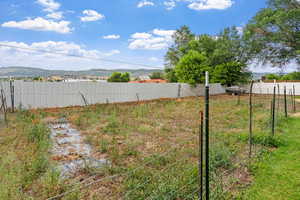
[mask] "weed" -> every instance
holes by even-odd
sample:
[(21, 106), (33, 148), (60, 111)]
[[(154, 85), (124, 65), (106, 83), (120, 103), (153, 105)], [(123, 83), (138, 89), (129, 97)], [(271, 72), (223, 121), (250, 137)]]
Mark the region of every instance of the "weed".
[(232, 155), (233, 157), (233, 152), (227, 147), (223, 145), (215, 145), (210, 148), (210, 166), (211, 170), (216, 170), (216, 168), (225, 168), (227, 169), (232, 166), (231, 159)]
[(38, 143), (49, 139), (48, 130), (46, 126), (42, 124), (34, 124), (33, 127), (32, 125), (28, 131), (28, 139), (30, 142), (34, 142)]
[(149, 105), (147, 104), (142, 104), (142, 105), (135, 107), (135, 109), (133, 111), (135, 117), (138, 118), (142, 118), (146, 116), (149, 112)]
[(130, 156), (137, 156), (139, 152), (136, 150), (136, 145), (134, 144), (129, 143), (131, 144), (127, 144), (125, 150), (124, 148), (123, 156), (127, 157)]
[(146, 165), (148, 166), (156, 168), (160, 168), (167, 165), (170, 161), (170, 157), (159, 155), (161, 154), (154, 154), (150, 156), (145, 158), (144, 161), (145, 163), (149, 163)]
[(109, 149), (109, 141), (104, 138), (101, 138), (99, 142), (99, 151), (102, 153), (107, 153)]
[(102, 129), (103, 132), (109, 134), (119, 134), (121, 132), (120, 127), (120, 125), (116, 118), (115, 114), (111, 115), (108, 119), (108, 122), (106, 126), (103, 128)]

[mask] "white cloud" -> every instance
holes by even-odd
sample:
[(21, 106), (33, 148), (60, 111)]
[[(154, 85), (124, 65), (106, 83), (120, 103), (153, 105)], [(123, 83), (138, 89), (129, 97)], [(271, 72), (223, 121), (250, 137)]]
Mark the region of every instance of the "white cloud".
[(142, 32), (144, 33), (135, 33), (131, 35), (131, 38), (136, 39), (147, 39), (151, 37), (152, 37), (152, 35), (148, 33)]
[(54, 19), (59, 20), (62, 18), (63, 18), (63, 16), (62, 12), (53, 12), (48, 14), (47, 13), (46, 17)]
[(49, 12), (54, 12), (54, 11), (59, 9), (61, 5), (59, 4), (61, 3), (56, 2), (53, 0), (37, 0), (36, 2), (40, 5), (44, 7), (44, 11)]
[(154, 6), (155, 4), (153, 2), (145, 0), (141, 1), (140, 1), (137, 6), (139, 8), (141, 8), (147, 6)]
[(34, 19), (29, 19), (22, 21), (16, 22), (18, 21), (12, 21), (6, 22), (1, 25), (3, 27), (16, 28), (29, 30), (42, 31), (53, 31), (55, 32), (64, 34), (69, 33), (72, 31), (70, 27), (69, 28), (70, 22), (68, 21), (62, 21), (56, 22), (51, 20), (47, 20), (41, 17), (38, 17)]
[(153, 34), (160, 36), (167, 37), (172, 37), (172, 36), (175, 32), (175, 30), (168, 30), (158, 29), (154, 29), (153, 32)]
[(232, 6), (234, 2), (231, 0), (194, 0), (187, 6), (191, 9), (196, 10), (203, 10), (216, 9), (223, 10), (221, 9), (226, 9)]
[(94, 10), (84, 10), (82, 13), (86, 16), (84, 16), (80, 18), (82, 22), (83, 21), (84, 22), (95, 21), (103, 19), (105, 16), (101, 14)]
[(168, 10), (172, 10), (175, 6), (176, 8), (176, 2), (173, 0), (169, 0), (171, 1), (166, 1), (162, 3), (166, 6), (167, 11)]
[(156, 62), (161, 61), (156, 57), (150, 57), (149, 60), (153, 62)]
[(115, 54), (119, 54), (122, 53), (118, 50), (111, 50), (111, 51), (103, 54), (103, 55), (108, 56), (117, 55)]
[[(66, 54), (72, 56), (82, 56), (91, 58), (95, 59), (99, 59), (115, 55), (120, 54), (120, 50), (113, 50), (106, 52), (102, 52), (98, 50), (89, 50), (75, 43), (62, 41), (53, 41), (37, 42), (29, 44), (21, 42), (16, 42), (0, 41), (0, 44), (19, 47), (24, 48), (28, 50), (0, 46), (0, 57), (5, 59), (0, 59), (0, 66), (20, 66), (43, 67), (53, 67), (57, 69), (71, 69), (75, 70), (82, 69), (87, 69), (106, 66), (108, 64), (98, 60), (84, 59), (80, 58), (72, 57), (65, 56), (60, 54)], [(42, 51), (57, 52), (58, 54), (53, 54), (45, 52), (38, 52), (28, 49), (34, 49)]]
[(163, 4), (166, 8), (167, 10), (171, 10), (175, 8), (178, 2), (179, 3), (183, 3), (188, 4), (187, 7), (193, 10), (198, 10), (196, 11), (202, 10), (219, 9), (221, 10), (226, 9), (230, 7), (234, 4), (234, 1), (232, 0), (164, 0)]
[(55, 20), (59, 20), (63, 18), (63, 12), (57, 10), (60, 8), (61, 4), (53, 0), (37, 0), (36, 3), (37, 3), (43, 7), (45, 8), (42, 10), (49, 13), (45, 16), (48, 18), (55, 19)]
[(173, 41), (171, 36), (174, 32), (174, 30), (169, 30), (155, 29), (149, 33), (136, 33), (131, 35), (131, 37), (129, 47), (131, 49), (135, 49), (154, 50), (159, 50), (166, 49), (172, 42)]
[(120, 35), (118, 35), (112, 34), (114, 35), (109, 35), (103, 36), (103, 39), (119, 39), (120, 37)]

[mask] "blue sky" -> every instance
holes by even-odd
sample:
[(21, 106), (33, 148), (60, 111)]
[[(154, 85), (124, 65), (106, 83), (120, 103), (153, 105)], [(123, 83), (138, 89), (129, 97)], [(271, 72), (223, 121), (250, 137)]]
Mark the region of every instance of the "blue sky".
[[(214, 35), (220, 32), (223, 28), (234, 25), (242, 28), (258, 10), (266, 6), (266, 0), (145, 0), (112, 0), (108, 1), (94, 0), (77, 1), (71, 0), (0, 0), (0, 43), (15, 46), (53, 51), (69, 54), (98, 58), (113, 59), (145, 64), (155, 67), (163, 67), (163, 58), (168, 46), (172, 44), (171, 36), (173, 31), (184, 25), (188, 25), (194, 33), (199, 34), (206, 33)], [(97, 60), (70, 58), (64, 56), (38, 53), (27, 50), (18, 50), (6, 47), (0, 47), (0, 56), (5, 59), (0, 59), (0, 66), (8, 66), (12, 65), (38, 67), (50, 69), (61, 69), (76, 70), (94, 68), (143, 68), (138, 66), (105, 62)]]

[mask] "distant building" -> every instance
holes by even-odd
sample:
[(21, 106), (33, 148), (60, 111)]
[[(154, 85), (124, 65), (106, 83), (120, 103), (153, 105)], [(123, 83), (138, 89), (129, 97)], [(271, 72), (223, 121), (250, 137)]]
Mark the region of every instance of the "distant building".
[(136, 79), (141, 80), (150, 80), (150, 77), (146, 75), (142, 76), (140, 76)]
[(131, 81), (128, 83), (167, 83), (167, 81), (162, 79), (150, 79), (148, 80), (141, 80)]

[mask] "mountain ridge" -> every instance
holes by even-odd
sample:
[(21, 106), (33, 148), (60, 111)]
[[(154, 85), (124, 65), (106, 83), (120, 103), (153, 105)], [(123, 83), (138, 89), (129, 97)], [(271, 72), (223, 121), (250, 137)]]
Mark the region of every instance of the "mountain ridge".
[(76, 71), (72, 70), (53, 70), (38, 68), (29, 67), (17, 66), (11, 66), (7, 67), (0, 67), (0, 77), (37, 77), (41, 76), (45, 77), (50, 76), (63, 76), (67, 75), (74, 76), (109, 76), (114, 72), (127, 72), (131, 73), (131, 76), (136, 77), (145, 75), (149, 75), (153, 72), (162, 71), (164, 70), (154, 69), (142, 69), (144, 68), (138, 69), (93, 69)]

